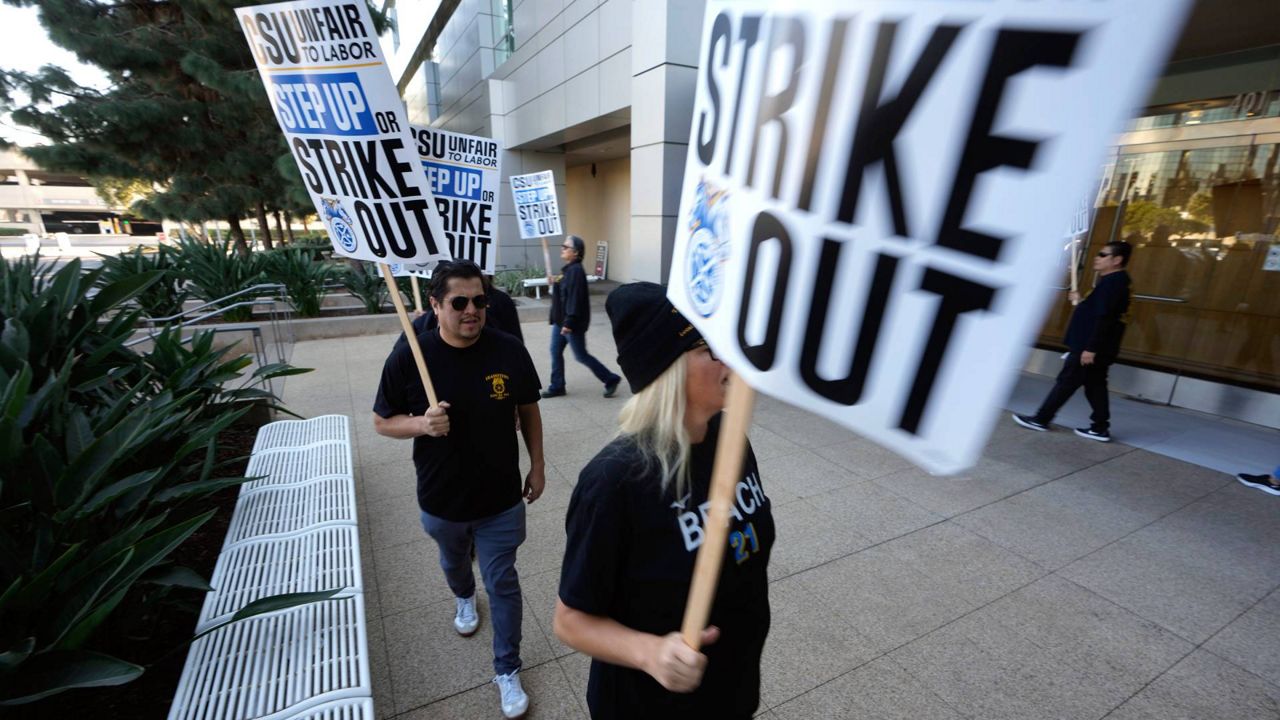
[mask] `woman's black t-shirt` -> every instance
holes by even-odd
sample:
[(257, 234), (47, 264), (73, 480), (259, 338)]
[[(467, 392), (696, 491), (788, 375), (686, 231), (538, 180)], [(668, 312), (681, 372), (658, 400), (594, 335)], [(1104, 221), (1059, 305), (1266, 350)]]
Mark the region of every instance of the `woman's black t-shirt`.
[[(582, 470), (566, 515), (567, 544), (558, 595), (568, 607), (590, 614), (609, 617), (635, 630), (661, 635), (680, 630), (697, 552), (705, 535), (708, 492), (719, 427), (719, 416), (713, 419), (705, 441), (691, 448), (690, 485), (684, 498), (675, 497), (674, 485), (663, 491), (660, 466), (648, 463), (631, 440), (623, 436), (607, 446)], [(741, 478), (733, 493), (729, 539), (709, 623), (722, 629), (719, 641), (703, 649), (709, 661), (701, 686), (689, 695), (669, 692), (644, 672), (593, 660), (587, 694), (592, 718), (750, 718), (759, 704), (760, 658), (770, 622), (767, 565), (775, 534), (770, 502), (762, 488), (754, 455), (748, 445)]]

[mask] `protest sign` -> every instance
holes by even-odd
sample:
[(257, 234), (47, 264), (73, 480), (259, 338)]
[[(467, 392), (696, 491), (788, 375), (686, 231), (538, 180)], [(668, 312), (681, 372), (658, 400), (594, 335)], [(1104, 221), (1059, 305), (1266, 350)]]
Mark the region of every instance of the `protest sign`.
[(550, 257), (546, 237), (563, 234), (558, 211), (553, 174), (550, 170), (542, 172), (510, 177), (513, 198), (516, 207), (517, 221), (522, 239), (542, 238), (542, 248), (546, 272), (549, 279), (551, 274)]
[(526, 175), (512, 176), (510, 180), (520, 234), (522, 239), (532, 239), (563, 234), (559, 215), (553, 174), (550, 170)]
[(426, 262), (450, 257), (443, 227), (427, 186), (427, 180), (414, 160), (414, 147), (403, 104), (381, 54), (380, 45), (365, 3), (336, 0), (304, 0), (239, 8), (235, 10), (251, 50), (273, 110), (316, 209), (339, 254), (376, 262)]
[(427, 127), (410, 126), (416, 145), (453, 257), (474, 261), (486, 274), (494, 275), (496, 266), (497, 195), (500, 183), (500, 144), (492, 139), (455, 133)]
[[(420, 277), (430, 278), (436, 263), (418, 264), (411, 264), (393, 263), (388, 266), (393, 277), (409, 277), (411, 282), (411, 292), (415, 310), (419, 313), (423, 312), (423, 307), (419, 282)], [(392, 293), (398, 292), (398, 288), (391, 288)]]
[(753, 387), (839, 422), (940, 474), (958, 472), (977, 460), (1052, 296), (1064, 220), (1093, 178), (1110, 138), (1140, 103), (1186, 12), (1187, 0), (951, 0), (801, 1), (776, 10), (765, 0), (713, 1), (707, 4), (690, 140), (668, 294), (731, 367)]

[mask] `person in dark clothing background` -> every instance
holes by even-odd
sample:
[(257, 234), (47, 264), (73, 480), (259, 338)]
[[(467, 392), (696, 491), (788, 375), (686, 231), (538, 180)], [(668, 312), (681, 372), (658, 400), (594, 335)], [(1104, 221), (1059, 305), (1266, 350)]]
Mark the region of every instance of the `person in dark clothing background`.
[(621, 379), (587, 351), (586, 336), (590, 321), (590, 309), (586, 276), (581, 264), (585, 249), (583, 238), (568, 234), (561, 246), (561, 259), (565, 262), (560, 280), (547, 279), (553, 295), (549, 321), (552, 326), (550, 348), (552, 365), (549, 386), (541, 393), (544, 399), (566, 395), (563, 353), (566, 344), (572, 349), (575, 359), (590, 369), (597, 379), (604, 384), (604, 397), (609, 398), (614, 396)]
[(1025, 428), (1045, 432), (1058, 411), (1082, 384), (1092, 410), (1090, 427), (1075, 429), (1076, 435), (1103, 443), (1111, 441), (1109, 402), (1107, 383), (1108, 369), (1117, 356), (1125, 328), (1125, 319), (1130, 303), (1131, 281), (1126, 269), (1133, 248), (1128, 242), (1118, 241), (1106, 244), (1094, 259), (1093, 266), (1099, 278), (1093, 291), (1082, 302), (1074, 292), (1071, 300), (1079, 303), (1072, 314), (1064, 341), (1069, 351), (1054, 386), (1034, 415), (1013, 414), (1014, 421)]

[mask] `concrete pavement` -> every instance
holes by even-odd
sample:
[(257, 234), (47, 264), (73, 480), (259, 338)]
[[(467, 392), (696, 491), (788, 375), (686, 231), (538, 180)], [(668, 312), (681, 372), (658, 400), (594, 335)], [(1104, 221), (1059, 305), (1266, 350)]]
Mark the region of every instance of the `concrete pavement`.
[[(933, 478), (900, 458), (820, 418), (762, 396), (751, 433), (765, 490), (774, 502), (778, 536), (770, 569), (773, 624), (764, 656), (761, 717), (782, 720), (805, 718), (1213, 719), (1280, 718), (1280, 499), (1244, 487), (1224, 472), (1118, 442), (1102, 445), (1065, 432), (1035, 433), (1000, 422), (979, 465), (958, 478)], [(299, 342), (291, 360), (317, 372), (287, 379), (285, 404), (305, 416), (339, 412), (352, 416), (371, 662), (378, 716), (411, 719), (500, 717), (492, 676), (489, 613), (481, 590), (481, 631), (467, 640), (452, 630), (453, 600), (439, 570), (434, 546), (419, 526), (409, 442), (377, 437), (368, 418), (381, 367), (395, 336), (382, 335)], [(529, 511), (528, 536), (518, 563), (525, 599), (522, 679), (532, 699), (529, 718), (584, 718), (587, 659), (558, 643), (549, 626), (564, 545), (563, 516), (579, 469), (611, 437), (627, 390), (607, 401), (586, 369), (567, 358), (569, 396), (542, 402), (549, 487)], [(1131, 437), (1151, 437), (1148, 426), (1162, 428), (1154, 448), (1184, 448), (1202, 436), (1239, 470), (1266, 471), (1280, 459), (1280, 432), (1166, 409), (1152, 418), (1132, 414)], [(549, 373), (547, 325), (527, 323), (526, 340), (544, 383)], [(587, 341), (594, 355), (617, 368), (607, 320), (597, 312)], [(1021, 410), (1041, 392), (1041, 379), (1024, 378), (1011, 404)]]

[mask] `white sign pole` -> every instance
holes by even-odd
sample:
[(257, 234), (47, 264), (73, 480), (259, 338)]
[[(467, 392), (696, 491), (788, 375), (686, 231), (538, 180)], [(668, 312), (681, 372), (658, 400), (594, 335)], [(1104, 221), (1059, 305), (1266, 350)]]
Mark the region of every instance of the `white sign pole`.
[(414, 307), (417, 313), (421, 314), (423, 311), (420, 288), (419, 287), (418, 276), (414, 274), (410, 274), (410, 279), (412, 290)]

